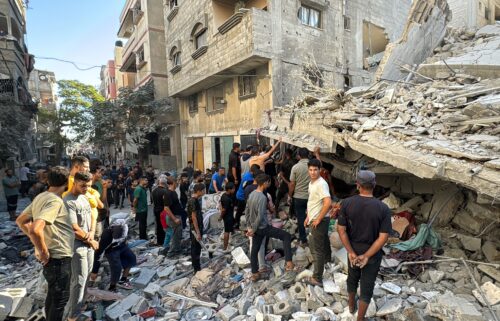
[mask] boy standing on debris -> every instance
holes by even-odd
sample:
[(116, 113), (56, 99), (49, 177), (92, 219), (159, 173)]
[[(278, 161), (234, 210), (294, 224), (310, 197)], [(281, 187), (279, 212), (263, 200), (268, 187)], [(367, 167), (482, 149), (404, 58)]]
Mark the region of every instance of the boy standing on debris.
[(321, 162), (319, 159), (313, 159), (308, 162), (308, 170), (311, 181), (308, 188), (309, 192), (309, 197), (307, 205), (307, 216), (303, 225), (310, 227), (310, 239), (311, 251), (314, 258), (314, 268), (313, 275), (309, 280), (309, 284), (322, 286), (322, 281), (325, 263), (331, 261), (331, 251), (330, 242), (328, 236), (328, 231), (330, 219), (329, 214), (331, 202), (328, 183), (320, 176)]
[(349, 260), (347, 286), (349, 297), (349, 309), (352, 314), (356, 311), (355, 296), (360, 282), (360, 293), (359, 308), (357, 320), (363, 321), (373, 293), (374, 285), (380, 266), (383, 254), (382, 248), (388, 239), (388, 234), (391, 229), (391, 211), (385, 204), (373, 196), (373, 190), (376, 185), (375, 175), (372, 171), (360, 170), (357, 176), (356, 183), (359, 194), (345, 199), (342, 204), (339, 215), (337, 229), (342, 242), (347, 251)]
[(81, 307), (83, 303), (85, 289), (87, 280), (93, 266), (94, 252), (98, 247), (98, 243), (93, 238), (95, 233), (92, 230), (92, 224), (91, 207), (85, 195), (90, 187), (92, 178), (90, 174), (85, 172), (79, 172), (74, 175), (74, 182), (71, 191), (64, 198), (64, 202), (75, 234), (74, 249), (71, 265), (71, 269), (70, 296), (66, 308), (65, 314), (70, 318), (75, 318), (79, 315)]
[(201, 264), (200, 260), (201, 248), (202, 248), (200, 243), (202, 239), (203, 231), (203, 219), (201, 207), (199, 200), (205, 193), (205, 184), (201, 183), (197, 183), (194, 187), (192, 196), (187, 204), (187, 210), (189, 218), (190, 224), (191, 255), (193, 270), (194, 268), (195, 273), (201, 270)]
[(45, 312), (46, 320), (57, 321), (62, 321), (65, 306), (69, 298), (71, 273), (71, 265), (75, 235), (66, 208), (62, 199), (62, 193), (67, 189), (69, 173), (67, 169), (61, 166), (57, 166), (48, 171), (48, 191), (39, 194), (15, 221), (19, 227), (30, 239), (34, 245), (36, 258), (43, 264), (43, 274), (48, 284), (48, 289), (45, 304)]
[(227, 251), (228, 247), (230, 234), (234, 232), (234, 209), (233, 196), (235, 192), (235, 184), (231, 182), (226, 184), (225, 188), (226, 192), (221, 196), (220, 204), (221, 202), (221, 218), (224, 222), (224, 236), (223, 247), (224, 251)]
[(252, 281), (257, 281), (263, 278), (259, 270), (258, 254), (262, 243), (266, 237), (279, 239), (283, 241), (286, 265), (286, 271), (293, 271), (294, 267), (292, 262), (291, 243), (291, 235), (287, 232), (274, 227), (269, 224), (267, 213), (268, 207), (268, 199), (264, 193), (271, 181), (269, 176), (265, 174), (259, 174), (255, 179), (258, 188), (250, 194), (247, 202), (246, 213), (248, 230), (247, 228), (247, 236), (253, 237), (251, 249), (251, 257)]

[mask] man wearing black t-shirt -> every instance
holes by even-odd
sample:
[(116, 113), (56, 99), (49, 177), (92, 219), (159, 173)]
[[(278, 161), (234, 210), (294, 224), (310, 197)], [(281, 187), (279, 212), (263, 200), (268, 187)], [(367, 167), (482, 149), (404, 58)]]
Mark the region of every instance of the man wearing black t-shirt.
[(241, 173), (240, 150), (240, 144), (238, 143), (233, 143), (233, 148), (229, 156), (228, 169), (228, 179), (229, 181), (234, 183), (237, 189), (241, 180)]
[(358, 174), (356, 184), (360, 194), (346, 199), (342, 203), (338, 221), (338, 231), (343, 244), (347, 250), (349, 259), (347, 286), (349, 297), (349, 309), (352, 314), (356, 311), (355, 300), (358, 285), (360, 282), (360, 293), (359, 308), (357, 321), (365, 320), (365, 315), (373, 294), (374, 285), (380, 266), (383, 254), (381, 249), (387, 241), (391, 227), (391, 211), (384, 203), (373, 197), (373, 190), (376, 184), (374, 172), (361, 170)]
[(184, 210), (179, 200), (176, 190), (176, 181), (170, 178), (167, 181), (168, 190), (165, 196), (165, 210), (167, 211), (166, 222), (169, 227), (173, 229), (172, 238), (170, 242), (170, 250), (167, 256), (171, 257), (177, 255), (181, 252), (182, 226), (182, 217), (186, 215)]
[(195, 273), (201, 270), (201, 264), (200, 260), (201, 250), (201, 244), (199, 243), (202, 239), (203, 231), (203, 217), (201, 207), (199, 200), (205, 193), (205, 185), (202, 183), (197, 183), (194, 187), (192, 197), (188, 201), (187, 205), (187, 209), (190, 225), (191, 254), (192, 266)]
[(164, 208), (164, 200), (167, 193), (167, 189), (166, 180), (160, 179), (157, 187), (153, 190), (152, 194), (153, 204), (153, 210), (155, 219), (156, 229), (156, 237), (157, 245), (162, 246), (164, 242), (165, 232), (161, 224), (160, 215)]

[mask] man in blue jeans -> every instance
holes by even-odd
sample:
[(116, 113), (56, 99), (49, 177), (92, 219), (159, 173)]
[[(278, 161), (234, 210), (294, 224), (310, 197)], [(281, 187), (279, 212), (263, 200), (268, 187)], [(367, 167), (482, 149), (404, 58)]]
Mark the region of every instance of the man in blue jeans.
[(309, 151), (305, 148), (300, 148), (298, 151), (298, 155), (300, 159), (298, 163), (293, 166), (290, 175), (289, 196), (293, 198), (294, 208), (298, 221), (299, 240), (303, 245), (307, 244), (306, 232), (304, 224), (306, 217), (307, 204), (309, 195), (308, 191), (310, 179), (308, 168), (308, 161)]

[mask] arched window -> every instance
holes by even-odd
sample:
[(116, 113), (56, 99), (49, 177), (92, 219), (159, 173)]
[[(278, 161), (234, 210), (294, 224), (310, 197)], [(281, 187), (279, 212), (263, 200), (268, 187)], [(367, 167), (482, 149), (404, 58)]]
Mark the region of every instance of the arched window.
[(170, 51), (170, 60), (172, 60), (173, 66), (180, 66), (181, 64), (181, 53), (178, 47), (176, 46), (174, 46)]
[(207, 29), (203, 24), (199, 23), (197, 23), (194, 27), (191, 33), (192, 40), (194, 41), (195, 47), (196, 50), (202, 47), (207, 45)]

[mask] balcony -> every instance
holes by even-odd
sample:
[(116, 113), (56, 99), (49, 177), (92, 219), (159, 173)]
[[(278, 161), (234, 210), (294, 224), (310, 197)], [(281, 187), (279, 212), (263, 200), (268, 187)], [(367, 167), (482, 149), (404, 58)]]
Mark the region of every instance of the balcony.
[[(218, 26), (217, 33), (209, 35), (206, 53), (192, 57), (195, 50), (192, 42), (186, 42), (182, 44), (182, 69), (173, 75), (172, 80), (169, 84), (169, 93), (174, 96), (180, 97), (189, 95), (217, 84), (221, 79), (221, 75), (227, 75), (240, 74), (266, 63), (272, 58), (272, 45), (271, 16), (269, 12), (255, 8), (244, 9), (229, 18)], [(171, 44), (178, 39), (172, 38)], [(176, 30), (171, 31), (175, 36)], [(191, 75), (200, 75), (195, 78)], [(169, 68), (174, 67), (169, 64)]]

